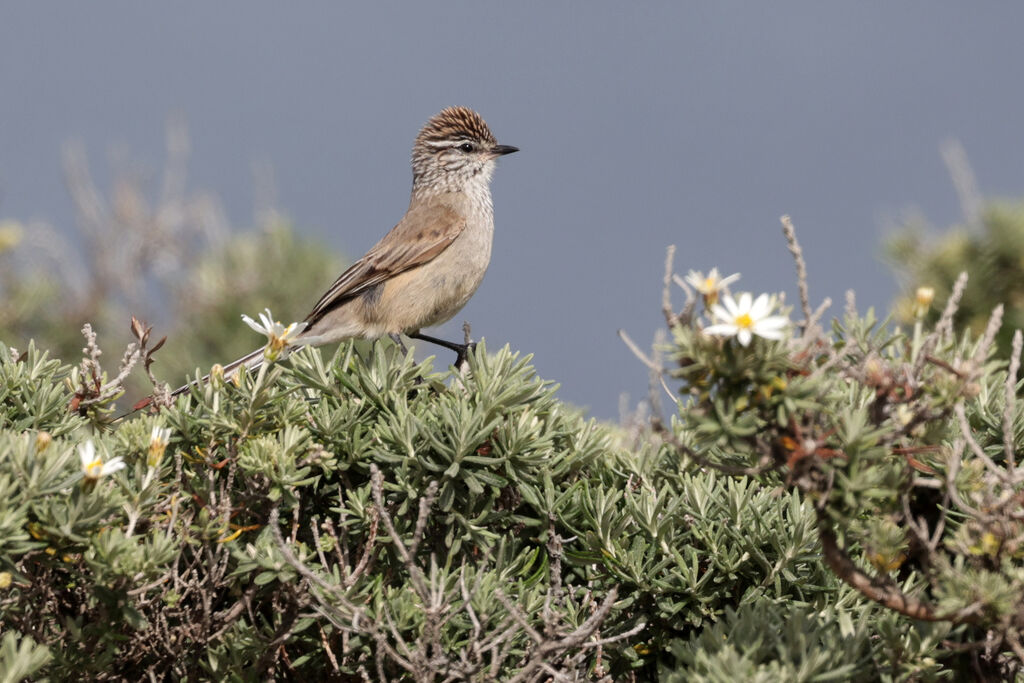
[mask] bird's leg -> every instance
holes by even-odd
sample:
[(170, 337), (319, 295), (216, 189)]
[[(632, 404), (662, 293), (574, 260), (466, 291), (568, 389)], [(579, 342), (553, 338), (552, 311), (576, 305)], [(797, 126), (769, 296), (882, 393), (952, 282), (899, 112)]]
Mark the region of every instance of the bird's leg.
[(427, 335), (421, 334), (419, 331), (407, 334), (410, 338), (424, 341), (435, 344), (456, 352), (457, 356), (454, 366), (459, 370), (467, 359), (468, 353), (472, 351), (476, 346), (476, 342), (469, 342), (462, 344), (448, 341)]
[(427, 335), (421, 334), (419, 331), (407, 334), (410, 338), (424, 341), (435, 344), (456, 352), (460, 352), (464, 349), (466, 345), (448, 341)]
[(389, 333), (389, 337), (401, 350), (404, 356), (408, 354), (408, 350), (401, 338), (400, 334), (396, 333)]
[[(399, 346), (404, 356), (408, 357), (408, 350), (401, 338), (400, 334), (396, 333), (389, 333), (388, 336)], [(418, 374), (414, 379), (414, 385), (420, 385), (424, 383), (424, 381), (421, 375)]]

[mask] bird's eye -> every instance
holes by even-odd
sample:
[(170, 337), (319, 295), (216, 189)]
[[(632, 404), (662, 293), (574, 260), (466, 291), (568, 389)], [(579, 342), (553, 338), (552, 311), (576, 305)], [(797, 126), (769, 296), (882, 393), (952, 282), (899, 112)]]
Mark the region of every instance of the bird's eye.
[(458, 149), (466, 153), (473, 151), (473, 144), (466, 142), (458, 146)]

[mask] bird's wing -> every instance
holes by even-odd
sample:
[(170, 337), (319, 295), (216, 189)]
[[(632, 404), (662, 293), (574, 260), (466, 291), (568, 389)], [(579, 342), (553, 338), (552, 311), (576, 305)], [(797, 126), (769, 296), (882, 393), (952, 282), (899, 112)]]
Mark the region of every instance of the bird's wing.
[(305, 320), (311, 326), (335, 306), (400, 273), (430, 261), (447, 248), (465, 228), (466, 220), (451, 208), (437, 204), (411, 208), (399, 223), (359, 260), (342, 273), (317, 303)]

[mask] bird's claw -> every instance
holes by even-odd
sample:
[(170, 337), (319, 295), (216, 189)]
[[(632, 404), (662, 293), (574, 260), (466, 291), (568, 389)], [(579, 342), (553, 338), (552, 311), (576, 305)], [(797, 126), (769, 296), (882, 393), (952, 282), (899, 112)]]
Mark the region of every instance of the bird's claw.
[(468, 342), (461, 345), (457, 352), (457, 357), (454, 366), (457, 370), (462, 370), (463, 365), (467, 363), (469, 354), (473, 352), (476, 348), (477, 344), (476, 342)]

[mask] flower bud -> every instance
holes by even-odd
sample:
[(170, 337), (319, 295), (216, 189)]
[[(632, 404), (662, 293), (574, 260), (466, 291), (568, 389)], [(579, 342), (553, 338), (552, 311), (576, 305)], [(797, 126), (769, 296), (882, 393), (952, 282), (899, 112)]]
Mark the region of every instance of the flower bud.
[(927, 313), (934, 299), (935, 291), (933, 287), (923, 286), (917, 288), (915, 295), (915, 300), (914, 313), (915, 317), (919, 319), (924, 317)]
[(47, 449), (52, 442), (53, 438), (49, 432), (40, 430), (42, 431), (37, 432), (35, 443), (35, 447), (36, 453), (41, 453)]

